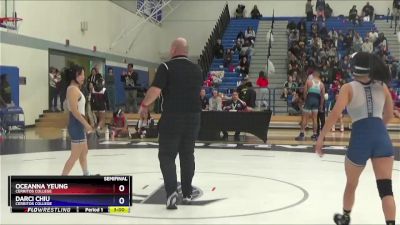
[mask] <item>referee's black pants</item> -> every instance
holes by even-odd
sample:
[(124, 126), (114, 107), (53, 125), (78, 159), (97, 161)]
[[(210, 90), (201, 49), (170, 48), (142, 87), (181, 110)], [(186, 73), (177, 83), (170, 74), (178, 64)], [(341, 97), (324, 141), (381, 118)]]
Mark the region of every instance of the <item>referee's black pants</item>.
[(163, 113), (160, 119), (159, 128), (159, 154), (158, 154), (160, 165), (164, 180), (164, 184), (167, 195), (167, 197), (177, 190), (177, 178), (175, 160), (178, 153), (179, 154), (181, 173), (181, 185), (183, 196), (188, 198), (192, 193), (192, 180), (194, 175), (195, 167), (194, 153), (195, 141), (198, 135), (200, 126), (200, 113), (168, 113), (170, 114)]

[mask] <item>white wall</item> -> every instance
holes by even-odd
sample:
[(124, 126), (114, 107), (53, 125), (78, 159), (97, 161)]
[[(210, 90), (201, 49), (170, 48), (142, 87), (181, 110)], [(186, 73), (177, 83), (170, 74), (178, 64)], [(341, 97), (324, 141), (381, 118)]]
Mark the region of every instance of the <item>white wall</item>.
[(34, 124), (39, 115), (43, 113), (43, 110), (48, 108), (48, 51), (12, 45), (2, 43), (0, 46), (1, 58), (1, 65), (6, 66), (18, 66), (20, 75), (26, 77), (26, 85), (21, 85), (19, 94), (20, 98), (20, 106), (24, 109), (26, 126)]
[[(144, 24), (143, 28), (129, 34), (119, 42), (114, 48), (110, 50), (111, 44), (124, 28), (131, 28), (140, 23), (143, 19), (109, 1), (58, 1), (36, 0), (34, 1), (16, 1), (16, 8), (19, 17), (24, 18), (19, 28), (19, 34), (35, 37), (60, 43), (65, 43), (65, 39), (69, 39), (71, 45), (88, 49), (92, 49), (95, 44), (97, 47), (97, 51), (114, 53), (118, 54), (151, 62), (159, 62), (158, 48), (158, 37), (160, 36), (161, 28), (155, 25), (148, 23)], [(139, 37), (133, 49), (126, 55), (126, 51), (130, 42), (137, 37)], [(81, 21), (88, 21), (88, 31), (81, 32), (80, 25)]]
[(163, 23), (162, 28), (163, 36), (160, 37), (160, 54), (164, 56), (168, 54), (171, 42), (177, 37), (180, 36), (187, 38), (189, 45), (189, 55), (195, 57), (200, 55), (215, 25), (217, 20), (221, 13), (225, 4), (225, 1), (180, 1), (181, 4), (179, 8), (174, 11)]
[[(261, 1), (229, 1), (229, 5), (231, 14), (232, 16), (239, 2), (246, 6), (247, 15), (249, 15), (254, 5), (257, 5), (260, 11), (263, 16), (271, 17), (273, 9), (275, 9), (275, 16), (285, 17), (290, 16), (305, 16), (305, 8), (306, 0), (265, 0)], [(359, 14), (368, 0), (340, 0), (342, 1), (334, 0), (326, 0), (325, 2), (329, 4), (332, 9), (335, 16), (342, 14), (348, 16), (349, 11), (352, 6), (356, 4)], [(391, 0), (369, 0), (370, 4), (374, 7), (376, 13), (386, 15), (388, 6), (391, 10), (393, 1)], [(316, 0), (312, 0), (312, 4), (314, 5), (314, 12)]]

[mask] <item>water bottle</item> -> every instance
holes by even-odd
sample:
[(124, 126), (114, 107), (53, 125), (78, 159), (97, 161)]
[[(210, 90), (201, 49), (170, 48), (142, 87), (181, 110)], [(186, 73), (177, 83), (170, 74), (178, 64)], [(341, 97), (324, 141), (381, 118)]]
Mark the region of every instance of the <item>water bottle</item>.
[(108, 127), (105, 131), (105, 140), (109, 140), (110, 132), (109, 134), (109, 130)]

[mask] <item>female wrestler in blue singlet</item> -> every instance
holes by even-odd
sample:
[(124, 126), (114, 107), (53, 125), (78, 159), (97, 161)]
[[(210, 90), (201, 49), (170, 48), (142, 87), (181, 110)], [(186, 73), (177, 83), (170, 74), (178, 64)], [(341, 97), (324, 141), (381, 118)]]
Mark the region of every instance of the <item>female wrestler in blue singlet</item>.
[(345, 165), (345, 169), (347, 180), (343, 198), (343, 214), (334, 214), (334, 222), (339, 225), (346, 225), (350, 223), (350, 213), (353, 207), (355, 196), (355, 191), (357, 187), (359, 178), (368, 160), (371, 159), (376, 179), (378, 191), (382, 202), (382, 206), (387, 225), (395, 225), (395, 220), (396, 208), (392, 190), (392, 175), (394, 150), (386, 128), (387, 124), (393, 116), (393, 103), (388, 88), (384, 82), (388, 82), (390, 77), (388, 68), (378, 56), (367, 53), (360, 52), (353, 55), (353, 69), (354, 81), (344, 85), (341, 89), (337, 102), (332, 112), (329, 116), (316, 144), (315, 150), (321, 157), (323, 154), (322, 148), (325, 136), (346, 106), (353, 123), (352, 128), (350, 141), (346, 155)]
[(86, 120), (84, 116), (85, 114), (85, 98), (80, 89), (84, 82), (84, 71), (82, 67), (76, 66), (72, 66), (71, 68), (66, 70), (67, 76), (67, 81), (69, 85), (67, 89), (67, 94), (66, 98), (69, 111), (69, 119), (68, 130), (71, 141), (71, 154), (65, 165), (61, 175), (68, 175), (72, 169), (75, 163), (78, 159), (82, 168), (83, 175), (89, 175), (87, 161), (88, 147), (86, 137), (86, 133), (90, 133), (93, 132), (93, 129)]

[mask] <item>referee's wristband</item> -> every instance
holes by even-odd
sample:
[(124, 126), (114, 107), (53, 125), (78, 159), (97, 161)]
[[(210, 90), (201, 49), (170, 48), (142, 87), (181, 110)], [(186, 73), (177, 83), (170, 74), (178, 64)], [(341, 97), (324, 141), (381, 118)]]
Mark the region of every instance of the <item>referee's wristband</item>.
[(142, 102), (140, 106), (146, 108), (149, 106), (147, 105)]

